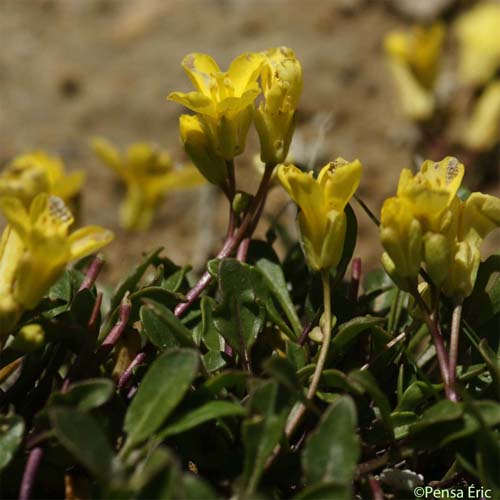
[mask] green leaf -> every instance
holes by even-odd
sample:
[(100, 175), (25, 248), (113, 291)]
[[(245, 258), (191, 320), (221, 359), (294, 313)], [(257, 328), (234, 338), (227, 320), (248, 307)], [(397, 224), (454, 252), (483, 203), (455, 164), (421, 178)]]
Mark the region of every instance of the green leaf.
[(441, 442), (448, 436), (463, 429), (463, 408), (460, 404), (447, 400), (441, 400), (426, 410), (419, 421), (409, 427), (409, 436), (414, 445), (420, 448), (432, 448), (439, 447)]
[(125, 416), (124, 429), (128, 435), (125, 447), (127, 449), (146, 439), (158, 430), (161, 425), (182, 399), (197, 374), (199, 359), (197, 352), (186, 349), (174, 349), (165, 352), (154, 361), (146, 373), (138, 390), (131, 403)]
[(470, 316), (476, 326), (480, 326), (485, 324), (492, 318), (500, 312), (500, 254), (490, 255), (490, 257), (480, 264), (473, 292), (464, 303), (464, 316)]
[(360, 455), (360, 448), (359, 439), (356, 433), (357, 420), (355, 403), (349, 396), (342, 396), (332, 403), (322, 416), (318, 425), (308, 439), (302, 457), (303, 470), (308, 483), (335, 482), (348, 486), (354, 477), (355, 467)]
[(297, 375), (296, 371), (292, 365), (284, 358), (274, 356), (267, 359), (264, 364), (265, 371), (271, 375), (277, 382), (285, 387), (298, 399), (305, 399), (302, 386)]
[(497, 391), (500, 386), (500, 361), (493, 350), (491, 348), (487, 340), (488, 339), (482, 339), (479, 344), (479, 350), (490, 372)]
[(243, 482), (245, 486), (245, 496), (250, 497), (257, 487), (265, 466), (266, 462), (283, 435), (284, 429), (290, 406), (289, 397), (275, 381), (267, 381), (259, 385), (251, 395), (248, 408), (249, 414), (242, 427), (242, 434), (245, 451)]
[(147, 299), (145, 301), (145, 307), (149, 308), (158, 318), (171, 336), (173, 336), (182, 347), (198, 348), (192, 337), (191, 331), (176, 317), (172, 311), (163, 305), (151, 300)]
[(56, 436), (61, 445), (69, 451), (77, 461), (87, 468), (94, 476), (100, 479), (104, 482), (109, 482), (112, 477), (113, 450), (107, 438), (93, 416), (76, 409), (70, 408), (54, 408), (49, 411), (49, 416)]
[(158, 439), (162, 440), (169, 436), (175, 435), (186, 431), (202, 424), (208, 421), (229, 416), (241, 416), (246, 414), (246, 409), (239, 404), (226, 401), (211, 401), (179, 417), (158, 434)]
[(84, 412), (100, 406), (107, 402), (113, 394), (114, 390), (114, 385), (111, 380), (103, 378), (97, 378), (95, 379), (89, 379), (71, 384), (67, 392), (56, 392), (51, 395), (48, 402), (48, 406), (73, 406)]
[(183, 477), (182, 486), (183, 484), (183, 491), (182, 500), (217, 500), (217, 496), (208, 483), (202, 480), (201, 478), (189, 473), (185, 473)]
[(354, 252), (356, 244), (358, 231), (358, 225), (356, 216), (350, 204), (347, 204), (345, 208), (346, 220), (346, 234), (341, 259), (335, 270), (335, 278), (331, 288), (335, 288), (341, 283), (343, 279)]
[(130, 486), (138, 493), (134, 498), (153, 500), (161, 500), (174, 498), (178, 498), (178, 493), (180, 488), (181, 472), (179, 465), (171, 452), (166, 447), (158, 447), (148, 453), (144, 461), (138, 464), (135, 469), (130, 481)]
[(264, 304), (268, 293), (261, 276), (254, 268), (235, 259), (224, 259), (219, 262), (218, 274), (220, 290), (223, 298), (223, 302), (214, 320), (217, 330), (240, 355), (246, 358), (251, 347), (255, 341), (264, 324), (265, 314)]
[(246, 381), (249, 376), (246, 372), (234, 370), (227, 370), (213, 376), (202, 385), (202, 390), (214, 395), (218, 395), (221, 390), (226, 389), (230, 389), (234, 387), (244, 387)]
[(176, 347), (180, 345), (175, 336), (166, 328), (164, 323), (152, 309), (148, 306), (142, 306), (140, 310), (140, 318), (144, 334), (153, 345), (161, 351)]
[(426, 401), (437, 394), (438, 394), (436, 388), (427, 382), (417, 381), (409, 385), (404, 392), (395, 410), (396, 411), (413, 411)]
[(127, 291), (132, 291), (137, 285), (147, 269), (163, 249), (162, 246), (154, 251), (146, 255), (143, 259), (141, 263), (131, 270), (129, 274), (117, 285), (111, 297), (110, 304), (110, 310), (112, 311), (119, 306)]
[(22, 418), (14, 414), (10, 415), (0, 415), (0, 471), (5, 468), (11, 460), (22, 441), (25, 426)]
[(386, 319), (368, 315), (357, 317), (341, 325), (332, 340), (331, 348), (333, 352), (339, 353), (343, 351), (348, 344), (355, 340), (360, 333), (376, 325), (382, 324)]
[(356, 433), (357, 418), (355, 404), (349, 396), (342, 396), (332, 403), (322, 416), (318, 425), (308, 438), (305, 449), (302, 455), (302, 464), (306, 481), (310, 483), (334, 481), (343, 484), (348, 484), (354, 476), (354, 470), (360, 455), (359, 439)]
[(320, 386), (325, 387), (343, 390), (360, 396), (363, 392), (363, 388), (359, 386), (359, 384), (354, 383), (349, 377), (339, 370), (333, 369), (327, 369), (322, 372), (320, 380)]
[(376, 380), (368, 370), (356, 370), (349, 373), (349, 378), (362, 386), (369, 394), (378, 408), (387, 433), (390, 439), (394, 441), (394, 432), (392, 427), (391, 414), (391, 408), (388, 399), (384, 393), (380, 388)]
[(280, 265), (267, 259), (261, 259), (257, 262), (256, 266), (264, 278), (265, 282), (283, 310), (289, 321), (295, 335), (294, 339), (298, 338), (302, 330), (302, 326), (294, 305), (289, 294), (284, 275)]
[(173, 308), (179, 303), (185, 300), (185, 296), (181, 294), (172, 292), (161, 287), (157, 286), (151, 286), (147, 287), (144, 287), (130, 295), (130, 301), (134, 303), (138, 303), (142, 302), (146, 299), (159, 303), (167, 307)]
[(202, 296), (200, 303), (200, 309), (202, 314), (201, 335), (203, 342), (208, 349), (212, 351), (219, 352), (221, 348), (221, 338), (214, 324), (213, 313), (216, 303), (214, 299), (208, 296)]
[(294, 497), (294, 500), (352, 500), (351, 486), (345, 484), (341, 484), (334, 482), (320, 482), (309, 486), (300, 493)]

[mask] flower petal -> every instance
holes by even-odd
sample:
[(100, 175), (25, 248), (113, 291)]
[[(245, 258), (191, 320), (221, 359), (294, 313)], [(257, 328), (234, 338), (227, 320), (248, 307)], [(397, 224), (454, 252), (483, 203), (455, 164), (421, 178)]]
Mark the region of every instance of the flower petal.
[(342, 158), (338, 158), (334, 161), (323, 167), (318, 177), (318, 181), (323, 190), (325, 202), (330, 210), (333, 209), (342, 212), (360, 184), (362, 168), (360, 161), (356, 160), (349, 162)]
[(242, 96), (249, 87), (253, 87), (266, 60), (265, 56), (260, 53), (243, 53), (232, 61), (229, 68), (228, 75), (234, 87), (234, 93), (236, 97)]
[(183, 105), (189, 109), (195, 112), (211, 116), (215, 116), (215, 105), (211, 98), (200, 92), (193, 91), (188, 93), (177, 92), (173, 92), (168, 95), (167, 99)]
[(70, 260), (76, 260), (82, 258), (98, 250), (111, 242), (114, 237), (113, 233), (110, 231), (98, 226), (87, 226), (72, 233), (68, 239), (70, 246)]
[(20, 199), (12, 197), (0, 197), (0, 208), (8, 222), (24, 241), (29, 231), (30, 227), (30, 219), (27, 211)]
[(210, 97), (211, 93), (210, 88), (213, 83), (213, 74), (220, 72), (219, 66), (211, 56), (201, 53), (191, 53), (184, 57), (182, 62), (182, 66), (195, 87), (198, 91)]

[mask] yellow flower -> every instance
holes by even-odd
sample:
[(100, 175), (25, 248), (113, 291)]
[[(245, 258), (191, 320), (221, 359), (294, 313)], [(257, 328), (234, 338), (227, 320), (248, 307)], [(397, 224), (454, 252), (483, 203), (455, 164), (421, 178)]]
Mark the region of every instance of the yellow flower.
[(465, 202), (460, 201), (457, 196), (452, 206), (455, 220), (454, 228), (455, 232), (451, 269), (443, 285), (443, 290), (446, 295), (452, 297), (465, 297), (471, 294), (475, 283), (480, 260), (480, 244), (489, 232), (500, 226), (500, 198), (476, 192), (471, 194)]
[(400, 287), (406, 290), (415, 283), (422, 260), (426, 263), (427, 270), (436, 285), (440, 285), (447, 275), (451, 264), (453, 221), (452, 205), (464, 174), (464, 166), (453, 157), (447, 157), (438, 163), (428, 160), (423, 163), (419, 172), (414, 176), (409, 169), (403, 169), (400, 175), (397, 193), (397, 197), (386, 200), (382, 208), (380, 234), (385, 253), (382, 259), (386, 270)]
[(429, 160), (424, 161), (419, 172), (414, 176), (409, 169), (403, 169), (400, 176), (397, 192), (398, 198), (403, 198), (408, 202), (412, 212), (422, 225), (424, 231), (440, 232), (446, 229), (450, 222), (451, 215), (448, 209), (454, 198), (460, 186), (464, 173), (464, 166), (454, 157), (445, 157), (442, 161), (436, 162)]
[(78, 195), (85, 179), (85, 173), (81, 170), (76, 171), (66, 174), (64, 164), (60, 158), (48, 155), (40, 151), (35, 151), (14, 158), (3, 171), (0, 176), (0, 196), (15, 196), (22, 200), (27, 208), (36, 195), (43, 192), (62, 198), (65, 202), (69, 202)]
[(420, 172), (413, 176), (409, 170), (404, 169), (401, 174), (396, 197), (390, 198), (384, 202), (381, 219), (381, 240), (385, 250), (382, 261), (388, 273), (401, 288), (408, 290), (416, 285), (420, 264), (425, 263), (426, 270), (435, 285), (442, 288), (446, 295), (465, 297), (471, 293), (474, 285), (480, 260), (479, 246), (486, 235), (500, 224), (500, 198), (480, 193), (472, 193), (465, 203), (458, 198), (457, 193), (464, 174), (464, 166), (453, 157), (447, 157), (438, 163), (428, 160), (423, 163)]
[(264, 53), (266, 60), (261, 72), (261, 81), (264, 100), (255, 111), (255, 124), (259, 135), (261, 147), (261, 160), (266, 163), (280, 163), (284, 161), (288, 153), (295, 125), (296, 108), (301, 95), (303, 83), (301, 66), (293, 51), (286, 47), (279, 47), (268, 50)]
[(230, 160), (244, 151), (247, 133), (251, 123), (255, 98), (259, 95), (260, 89), (257, 82), (264, 60), (264, 56), (257, 53), (244, 53), (233, 60), (227, 72), (222, 72), (216, 62), (207, 54), (193, 53), (184, 58), (182, 65), (196, 89), (189, 93), (174, 92), (169, 95), (168, 99), (179, 103), (198, 114), (217, 154), (225, 159)]
[(473, 86), (485, 84), (493, 77), (500, 66), (500, 37), (497, 29), (500, 24), (500, 4), (496, 2), (482, 2), (459, 17), (455, 25), (455, 31), (459, 44), (459, 75), (464, 83)]
[(0, 207), (9, 224), (4, 232), (0, 249), (0, 324), (2, 329), (0, 333), (4, 335), (11, 330), (24, 309), (33, 309), (60, 275), (68, 263), (95, 252), (110, 242), (114, 236), (111, 232), (97, 226), (88, 226), (69, 233), (69, 228), (73, 222), (73, 217), (61, 198), (42, 193), (36, 196), (31, 204), (28, 212), (20, 199), (12, 197), (0, 197)]
[(126, 196), (121, 205), (120, 214), (120, 219), (122, 227), (128, 230), (145, 230), (150, 226), (157, 207), (169, 190), (188, 188), (201, 185), (205, 181), (196, 168), (191, 165), (176, 169), (168, 153), (160, 150), (147, 143), (137, 143), (130, 145), (125, 154), (120, 154), (112, 144), (102, 138), (97, 138), (92, 141), (92, 147), (101, 160), (118, 174), (126, 185)]
[(404, 290), (408, 290), (415, 281), (418, 275), (420, 266), (423, 256), (423, 234), (421, 224), (413, 214), (411, 204), (403, 198), (392, 197), (386, 200), (382, 208), (380, 232), (381, 241), (385, 251), (382, 256), (382, 262), (387, 272), (396, 283)]
[(348, 162), (340, 158), (323, 167), (317, 179), (313, 178), (313, 172), (305, 173), (293, 165), (280, 165), (278, 169), (278, 179), (290, 196), (300, 208), (298, 219), (304, 251), (310, 267), (314, 270), (326, 269), (338, 265), (342, 254), (345, 239), (346, 223), (345, 207), (355, 192), (360, 182), (362, 166), (359, 160)]
[(385, 50), (389, 57), (389, 67), (401, 100), (404, 112), (411, 118), (417, 120), (426, 120), (432, 115), (435, 106), (434, 89), (439, 67), (440, 56), (444, 39), (444, 27), (440, 24), (436, 24), (428, 28), (416, 27), (410, 32), (391, 32), (385, 37), (384, 44)]
[(205, 178), (210, 182), (217, 185), (223, 185), (227, 177), (227, 169), (225, 160), (216, 153), (205, 129), (203, 121), (196, 115), (190, 115), (184, 114), (179, 117), (180, 132), (181, 140), (187, 153), (194, 164)]
[(462, 141), (468, 148), (479, 151), (486, 151), (494, 147), (500, 140), (500, 78), (490, 83), (482, 93), (475, 104), (471, 117), (466, 125), (462, 138)]

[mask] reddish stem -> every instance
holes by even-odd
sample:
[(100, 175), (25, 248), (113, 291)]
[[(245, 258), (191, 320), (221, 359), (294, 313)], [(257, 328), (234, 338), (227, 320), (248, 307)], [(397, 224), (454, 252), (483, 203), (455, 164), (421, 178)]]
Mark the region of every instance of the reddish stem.
[(146, 357), (146, 353), (144, 351), (137, 354), (130, 364), (121, 375), (117, 384), (117, 389), (121, 389), (127, 386), (129, 382), (132, 377), (134, 369), (143, 363)]
[(372, 476), (370, 476), (369, 479), (369, 485), (372, 492), (373, 498), (373, 500), (383, 500), (384, 498), (383, 491), (378, 481)]
[[(229, 257), (236, 249), (244, 237), (251, 237), (251, 229), (255, 228), (256, 222), (253, 215), (258, 215), (261, 202), (267, 191), (274, 165), (267, 165), (257, 192), (247, 213), (244, 218), (242, 223), (233, 236), (227, 238), (221, 250), (215, 258), (222, 259)], [(197, 299), (210, 283), (213, 277), (206, 271), (194, 287), (190, 290), (186, 296), (186, 302), (181, 303), (176, 306), (174, 313), (177, 317), (182, 316)]]
[(19, 496), (19, 500), (28, 500), (31, 498), (31, 494), (35, 481), (38, 470), (44, 453), (43, 448), (39, 447), (35, 447), (30, 451), (27, 462), (25, 467), (21, 484)]
[(82, 282), (80, 287), (78, 291), (85, 289), (90, 289), (94, 284), (97, 278), (101, 271), (105, 261), (102, 255), (98, 254), (93, 260), (89, 266), (86, 273), (84, 280)]
[(125, 329), (130, 316), (131, 308), (131, 304), (128, 298), (128, 291), (120, 304), (119, 313), (119, 317), (117, 322), (106, 337), (100, 346), (96, 356), (98, 360), (102, 360), (113, 348), (121, 337)]
[(349, 293), (349, 297), (352, 302), (357, 302), (362, 268), (362, 263), (361, 258), (357, 257), (357, 258), (353, 259), (351, 267), (351, 279)]

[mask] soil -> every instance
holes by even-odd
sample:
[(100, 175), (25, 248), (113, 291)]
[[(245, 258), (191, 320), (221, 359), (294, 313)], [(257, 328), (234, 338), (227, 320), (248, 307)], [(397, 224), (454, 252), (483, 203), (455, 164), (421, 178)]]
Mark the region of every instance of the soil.
[[(116, 238), (106, 252), (108, 262), (106, 280), (112, 284), (145, 251), (164, 245), (166, 254), (178, 263), (194, 262), (197, 267), (220, 246), (227, 215), (223, 200), (210, 186), (167, 196), (150, 231), (138, 234), (125, 233), (117, 226), (118, 203), (122, 193), (113, 174), (92, 155), (88, 145), (90, 137), (102, 135), (121, 147), (135, 141), (152, 141), (169, 150), (178, 162), (186, 159), (178, 139), (177, 121), (182, 107), (164, 99), (170, 91), (191, 89), (180, 63), (185, 54), (196, 51), (210, 53), (224, 68), (238, 53), (282, 45), (294, 48), (304, 68), (304, 90), (300, 108), (300, 118), (292, 155), (303, 163), (330, 161), (338, 156), (361, 159), (364, 169), (360, 195), (377, 215), (383, 200), (395, 192), (400, 168), (410, 166), (416, 131), (403, 115), (385, 66), (380, 40), (389, 29), (410, 24), (384, 2), (343, 0), (100, 0), (0, 0), (0, 164), (27, 150), (40, 149), (63, 156), (69, 168), (86, 168), (88, 177), (83, 199), (83, 222), (106, 226), (116, 231)], [(366, 270), (378, 265), (381, 251), (376, 228), (355, 203), (360, 229), (356, 255), (361, 256)], [(258, 151), (255, 133), (250, 135), (246, 154), (238, 159), (239, 188), (249, 190), (257, 184), (251, 157)], [(277, 212), (288, 199), (279, 187), (271, 192), (267, 212)], [(288, 210), (284, 218), (293, 229), (293, 212)], [(490, 247), (500, 241), (492, 237)], [(263, 222), (260, 234), (267, 228)]]

